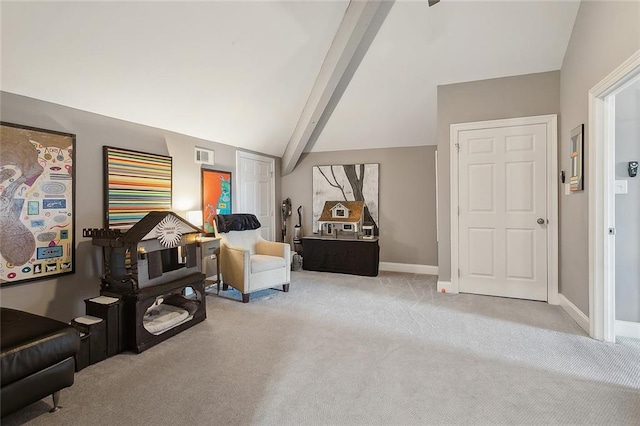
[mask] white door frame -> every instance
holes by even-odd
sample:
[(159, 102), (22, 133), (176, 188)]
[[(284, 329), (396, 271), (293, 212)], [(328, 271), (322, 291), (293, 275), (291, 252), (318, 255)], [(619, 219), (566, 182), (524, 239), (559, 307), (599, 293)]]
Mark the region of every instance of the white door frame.
[(459, 224), (458, 211), (459, 206), (458, 201), (459, 188), (458, 177), (459, 171), (457, 149), (459, 141), (459, 135), (461, 131), (513, 126), (545, 124), (548, 144), (546, 157), (547, 217), (549, 221), (547, 228), (548, 232), (547, 245), (547, 280), (548, 284), (547, 299), (548, 304), (558, 304), (558, 186), (557, 145), (557, 115), (548, 115), (455, 124), (450, 125), (450, 153), (451, 231), (451, 286), (445, 290), (457, 294), (459, 290), (459, 278), (458, 274), (459, 262), (459, 239), (458, 228)]
[(589, 91), (589, 115), (588, 138), (589, 168), (588, 166), (589, 211), (589, 333), (592, 338), (609, 342), (615, 342), (615, 237), (609, 234), (609, 228), (615, 228), (614, 162), (615, 158), (615, 95), (622, 90), (629, 81), (640, 74), (640, 49)]
[(242, 173), (240, 173), (240, 162), (241, 158), (244, 158), (262, 161), (269, 162), (270, 174), (270, 191), (273, 198), (272, 201), (270, 214), (272, 218), (271, 229), (273, 233), (272, 238), (275, 242), (277, 237), (276, 232), (276, 217), (275, 208), (276, 202), (275, 195), (276, 197), (275, 186), (275, 162), (274, 158), (248, 152), (237, 150), (236, 153), (236, 172), (237, 182), (234, 189), (234, 207), (234, 213), (239, 211), (235, 209), (240, 209), (243, 207), (239, 205), (239, 198), (237, 189), (242, 187)]

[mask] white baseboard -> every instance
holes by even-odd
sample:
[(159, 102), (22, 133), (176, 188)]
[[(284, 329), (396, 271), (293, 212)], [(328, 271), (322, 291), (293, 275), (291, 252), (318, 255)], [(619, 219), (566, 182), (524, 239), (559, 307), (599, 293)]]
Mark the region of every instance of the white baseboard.
[(640, 339), (640, 323), (636, 322), (632, 322), (619, 320), (615, 320), (615, 332), (616, 336), (622, 336), (627, 337), (636, 338)]
[(570, 301), (563, 294), (559, 293), (558, 296), (559, 305), (563, 308), (575, 322), (589, 334), (589, 318)]
[(386, 262), (379, 262), (379, 269), (383, 271), (413, 273), (417, 274), (438, 275), (438, 267), (436, 266), (416, 264), (409, 264)]
[(443, 293), (450, 293), (455, 294), (459, 293), (457, 286), (455, 286), (449, 281), (444, 281), (438, 280), (437, 285), (437, 291)]

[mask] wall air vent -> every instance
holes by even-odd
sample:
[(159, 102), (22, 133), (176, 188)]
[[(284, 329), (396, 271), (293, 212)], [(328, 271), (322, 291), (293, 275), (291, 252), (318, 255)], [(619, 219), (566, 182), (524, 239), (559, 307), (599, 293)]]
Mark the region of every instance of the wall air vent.
[(195, 147), (194, 154), (194, 160), (196, 164), (214, 165), (214, 151), (198, 147)]

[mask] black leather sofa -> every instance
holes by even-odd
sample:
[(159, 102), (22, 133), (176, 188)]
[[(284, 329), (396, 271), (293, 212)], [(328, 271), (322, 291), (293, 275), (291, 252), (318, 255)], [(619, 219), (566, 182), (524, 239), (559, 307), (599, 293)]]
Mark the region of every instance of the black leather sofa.
[(18, 410), (49, 395), (53, 396), (53, 411), (57, 411), (60, 390), (73, 385), (75, 366), (74, 355), (79, 351), (80, 339), (77, 331), (69, 325), (59, 321), (17, 310), (6, 308), (0, 308), (0, 379), (1, 383), (0, 394), (0, 409), (2, 417)]

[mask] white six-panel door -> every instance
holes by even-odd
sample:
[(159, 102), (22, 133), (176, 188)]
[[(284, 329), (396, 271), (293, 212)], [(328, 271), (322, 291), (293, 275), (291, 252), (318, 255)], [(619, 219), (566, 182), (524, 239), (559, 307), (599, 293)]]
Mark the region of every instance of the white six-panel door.
[(548, 297), (547, 264), (547, 184), (546, 180), (547, 142), (547, 129), (545, 124), (536, 124), (461, 131), (458, 135), (458, 204), (459, 208), (458, 233), (459, 291), (463, 292), (546, 301)]
[(272, 158), (260, 156), (255, 154), (237, 151), (236, 165), (238, 178), (236, 199), (238, 207), (234, 211), (238, 213), (252, 213), (256, 215), (262, 226), (260, 227), (262, 237), (270, 241), (275, 241), (275, 211), (274, 207), (275, 197), (275, 184), (274, 171), (275, 163)]

